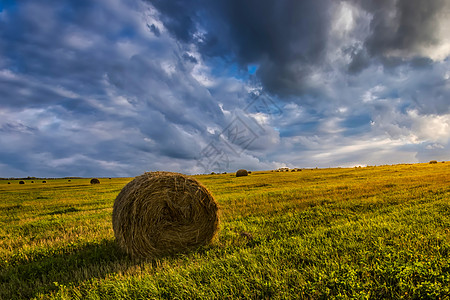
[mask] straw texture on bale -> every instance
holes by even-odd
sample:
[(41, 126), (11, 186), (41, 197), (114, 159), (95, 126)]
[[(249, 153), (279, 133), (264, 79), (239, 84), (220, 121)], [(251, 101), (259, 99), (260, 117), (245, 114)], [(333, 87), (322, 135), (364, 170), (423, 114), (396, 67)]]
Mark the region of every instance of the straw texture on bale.
[(236, 172), (236, 177), (247, 176), (248, 176), (248, 174), (247, 170), (243, 169), (241, 169)]
[(95, 178), (94, 178), (90, 180), (90, 184), (100, 184), (100, 183), (99, 179)]
[(149, 172), (135, 178), (124, 187), (115, 200), (113, 211), (113, 229), (119, 247), (132, 256), (137, 257), (155, 257), (180, 252), (210, 243), (217, 233), (219, 224), (218, 205), (209, 191), (195, 179), (179, 173), (163, 172)]

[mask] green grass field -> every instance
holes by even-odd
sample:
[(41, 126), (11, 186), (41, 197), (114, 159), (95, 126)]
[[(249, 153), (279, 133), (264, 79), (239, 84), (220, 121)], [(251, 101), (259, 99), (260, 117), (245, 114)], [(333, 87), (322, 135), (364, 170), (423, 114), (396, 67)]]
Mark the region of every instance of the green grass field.
[(139, 299), (211, 299), (216, 298), (287, 299), (291, 298), (320, 299), (338, 298), (377, 299), (450, 298), (450, 162), (434, 164), (399, 165), (348, 169), (344, 168), (305, 170), (298, 172), (253, 172), (250, 176), (236, 178), (233, 174), (196, 176), (214, 195), (221, 207), (221, 230), (213, 244), (190, 252), (154, 260), (132, 260), (120, 252), (115, 245), (111, 222), (112, 208), (115, 197), (130, 178), (100, 178), (100, 185), (89, 185), (89, 179), (57, 179), (19, 185), (17, 181), (0, 181), (0, 299), (36, 298), (41, 299), (95, 299), (116, 298)]

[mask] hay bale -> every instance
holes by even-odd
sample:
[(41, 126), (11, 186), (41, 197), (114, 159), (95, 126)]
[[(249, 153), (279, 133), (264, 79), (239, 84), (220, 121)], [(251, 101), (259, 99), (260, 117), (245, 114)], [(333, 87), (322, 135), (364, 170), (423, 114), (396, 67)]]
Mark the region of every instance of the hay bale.
[(9, 181), (8, 184), (11, 184)]
[(42, 183), (46, 183), (46, 181), (42, 181)]
[(100, 184), (100, 183), (99, 179), (95, 178), (93, 178), (90, 180), (90, 184)]
[(112, 220), (114, 233), (119, 247), (132, 256), (137, 257), (153, 257), (180, 252), (210, 243), (217, 233), (219, 224), (218, 205), (209, 191), (195, 179), (178, 173), (164, 172), (147, 172), (131, 181), (124, 187), (115, 200)]
[(243, 169), (241, 169), (236, 172), (236, 177), (248, 176), (248, 174), (247, 170)]
[(428, 163), (431, 164), (437, 164), (437, 161), (436, 160), (432, 160)]
[(23, 181), (19, 181), (19, 184), (25, 184), (25, 182)]

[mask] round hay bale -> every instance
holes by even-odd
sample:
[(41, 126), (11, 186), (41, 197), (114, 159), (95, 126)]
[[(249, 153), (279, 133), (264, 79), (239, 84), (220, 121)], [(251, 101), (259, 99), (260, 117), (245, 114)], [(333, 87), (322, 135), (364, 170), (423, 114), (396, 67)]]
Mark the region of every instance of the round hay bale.
[(11, 184), (9, 181), (8, 184)]
[(25, 182), (23, 181), (19, 181), (19, 184), (25, 184)]
[(248, 174), (247, 170), (243, 169), (241, 169), (236, 172), (236, 177), (248, 176)]
[(218, 205), (209, 191), (195, 179), (178, 173), (164, 172), (148, 172), (137, 177), (126, 185), (115, 199), (112, 220), (114, 233), (119, 247), (131, 256), (138, 257), (155, 257), (184, 251), (210, 243), (217, 233), (219, 224)]
[(95, 178), (93, 178), (90, 180), (90, 184), (100, 184), (100, 183), (99, 179)]
[(46, 183), (46, 181), (42, 181), (42, 183)]

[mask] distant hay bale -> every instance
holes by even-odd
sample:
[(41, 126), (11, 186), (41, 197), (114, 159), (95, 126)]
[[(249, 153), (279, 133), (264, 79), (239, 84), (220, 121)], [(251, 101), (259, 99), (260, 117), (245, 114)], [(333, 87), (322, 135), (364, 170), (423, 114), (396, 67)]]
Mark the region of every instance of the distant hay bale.
[(69, 182), (71, 182), (70, 178), (68, 181)]
[(34, 183), (34, 181), (31, 181), (31, 183)]
[(46, 183), (46, 181), (42, 181), (42, 183)]
[(23, 181), (19, 181), (19, 184), (25, 184), (25, 182)]
[(437, 164), (437, 161), (436, 160), (432, 160), (428, 163), (431, 164)]
[(249, 175), (250, 173), (251, 175), (252, 171), (247, 171)]
[(184, 251), (210, 243), (217, 233), (219, 224), (218, 205), (209, 191), (195, 179), (179, 173), (163, 172), (148, 172), (137, 177), (126, 185), (115, 199), (112, 220), (115, 237), (120, 248), (133, 257), (155, 257)]
[(248, 174), (247, 170), (243, 169), (241, 169), (236, 172), (236, 177), (248, 176)]
[(93, 178), (90, 180), (90, 184), (100, 184), (100, 183), (99, 179), (95, 178)]
[(9, 181), (8, 184), (11, 184)]

